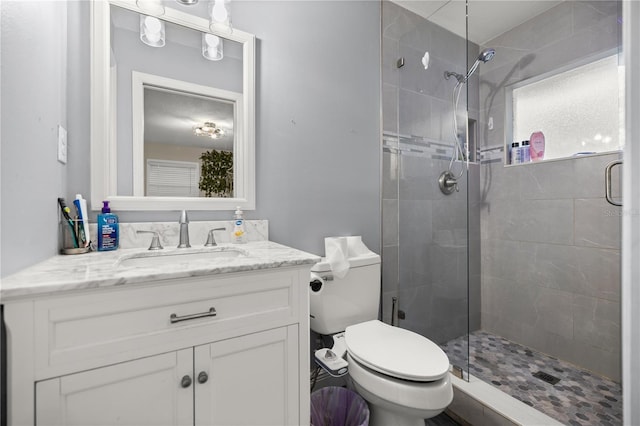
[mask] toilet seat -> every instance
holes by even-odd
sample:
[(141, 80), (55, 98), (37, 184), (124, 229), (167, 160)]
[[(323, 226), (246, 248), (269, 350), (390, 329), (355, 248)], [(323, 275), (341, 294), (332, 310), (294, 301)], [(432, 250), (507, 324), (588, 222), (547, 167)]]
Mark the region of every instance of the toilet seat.
[(350, 356), (362, 364), (373, 370), (392, 377), (419, 382), (426, 382), (439, 380), (447, 374), (449, 369), (449, 360), (443, 350), (437, 345), (428, 339), (416, 333), (400, 328), (391, 326), (377, 320), (373, 320), (347, 327), (345, 331), (345, 342)]

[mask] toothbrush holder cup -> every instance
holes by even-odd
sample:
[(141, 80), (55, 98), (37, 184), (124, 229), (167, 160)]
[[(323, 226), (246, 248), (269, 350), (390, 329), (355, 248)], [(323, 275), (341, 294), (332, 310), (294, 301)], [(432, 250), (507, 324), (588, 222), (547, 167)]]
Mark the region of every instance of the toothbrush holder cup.
[(79, 219), (66, 219), (62, 218), (59, 224), (59, 229), (60, 253), (69, 255), (78, 254), (83, 254), (91, 251), (89, 237), (84, 235), (83, 222)]

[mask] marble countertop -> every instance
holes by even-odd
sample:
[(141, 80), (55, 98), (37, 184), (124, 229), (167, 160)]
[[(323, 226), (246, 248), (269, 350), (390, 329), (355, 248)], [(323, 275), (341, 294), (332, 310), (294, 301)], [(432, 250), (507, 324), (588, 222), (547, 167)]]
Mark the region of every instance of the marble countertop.
[[(0, 285), (0, 299), (3, 303), (15, 299), (21, 299), (60, 292), (128, 285), (162, 279), (173, 279), (302, 265), (311, 265), (319, 261), (321, 257), (269, 241), (258, 241), (245, 244), (221, 244), (216, 247), (193, 247), (189, 249), (166, 248), (155, 253), (141, 248), (124, 249), (108, 252), (95, 252), (79, 255), (58, 255), (3, 279)], [(145, 265), (142, 257), (165, 256), (166, 262), (155, 262)], [(208, 258), (199, 254), (213, 251), (226, 252), (219, 257)], [(178, 256), (186, 253), (200, 253), (195, 256)], [(228, 254), (239, 255), (236, 257), (227, 257)]]

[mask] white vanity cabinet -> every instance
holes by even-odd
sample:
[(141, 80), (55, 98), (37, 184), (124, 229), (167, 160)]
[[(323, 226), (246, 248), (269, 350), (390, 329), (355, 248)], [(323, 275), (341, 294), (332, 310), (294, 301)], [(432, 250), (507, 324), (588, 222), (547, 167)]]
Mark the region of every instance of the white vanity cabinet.
[[(183, 350), (140, 359), (37, 382), (36, 387), (36, 424), (41, 425), (168, 425), (192, 425), (194, 416), (192, 376), (193, 362), (193, 350)], [(189, 377), (189, 386), (179, 386), (182, 377)]]
[(169, 280), (60, 293), (4, 302), (8, 341), (8, 413), (10, 425), (278, 425), (309, 424), (309, 339), (307, 289), (310, 265), (300, 266)]

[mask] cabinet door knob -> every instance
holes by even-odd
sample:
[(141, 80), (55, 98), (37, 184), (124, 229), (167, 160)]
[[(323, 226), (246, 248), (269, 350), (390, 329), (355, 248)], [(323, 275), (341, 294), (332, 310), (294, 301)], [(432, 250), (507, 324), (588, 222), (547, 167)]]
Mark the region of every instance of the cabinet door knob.
[(181, 385), (183, 388), (187, 388), (191, 385), (192, 381), (191, 377), (188, 375), (186, 375), (182, 377), (181, 381)]
[(208, 376), (206, 372), (202, 371), (203, 372), (200, 372), (197, 379), (200, 384), (203, 384), (207, 382), (208, 378)]

